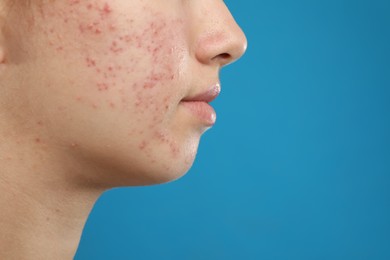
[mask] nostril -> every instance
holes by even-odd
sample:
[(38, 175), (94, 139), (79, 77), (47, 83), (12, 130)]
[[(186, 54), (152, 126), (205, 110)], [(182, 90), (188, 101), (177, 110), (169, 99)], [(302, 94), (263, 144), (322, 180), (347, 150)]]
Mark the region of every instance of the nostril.
[(227, 53), (223, 53), (219, 55), (218, 56), (222, 59), (231, 59), (231, 55)]
[(228, 53), (222, 53), (220, 54), (219, 54), (212, 59), (214, 60), (218, 60), (222, 65), (226, 65), (224, 64), (229, 63), (230, 60), (232, 60), (232, 55)]

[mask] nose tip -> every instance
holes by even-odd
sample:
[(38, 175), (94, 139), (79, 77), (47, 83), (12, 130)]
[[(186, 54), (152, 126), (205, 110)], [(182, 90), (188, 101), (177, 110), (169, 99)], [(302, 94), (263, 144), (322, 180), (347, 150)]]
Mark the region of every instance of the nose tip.
[(245, 52), (247, 48), (247, 40), (245, 35), (234, 19), (225, 5), (224, 4), (223, 12), (219, 13), (219, 17), (214, 15), (215, 20), (213, 19), (208, 25), (208, 27), (200, 38), (197, 46), (196, 57), (202, 63), (207, 64), (211, 63), (220, 65), (221, 67), (232, 63), (240, 58)]
[(241, 31), (240, 36), (236, 36), (236, 39), (232, 39), (226, 43), (224, 44), (228, 45), (224, 48), (229, 51), (219, 54), (212, 59), (214, 60), (218, 60), (217, 62), (223, 66), (225, 66), (232, 63), (242, 57), (246, 51), (247, 47), (247, 40), (244, 33)]

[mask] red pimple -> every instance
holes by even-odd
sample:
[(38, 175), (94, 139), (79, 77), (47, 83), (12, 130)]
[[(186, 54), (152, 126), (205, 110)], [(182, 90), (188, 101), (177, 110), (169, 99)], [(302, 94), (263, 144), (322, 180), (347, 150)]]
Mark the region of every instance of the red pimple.
[(157, 84), (154, 82), (149, 81), (150, 82), (146, 82), (143, 87), (145, 89), (150, 89), (152, 88)]
[(36, 138), (35, 141), (37, 143), (41, 143), (41, 139), (40, 138)]
[(147, 144), (147, 142), (146, 141), (142, 141), (139, 146), (140, 151), (141, 150), (144, 150), (146, 148)]
[(115, 53), (122, 52), (123, 50), (123, 48), (119, 47), (117, 42), (115, 41), (113, 41), (110, 47), (110, 50)]
[(137, 99), (135, 103), (135, 106), (138, 107), (142, 104), (142, 101), (139, 99)]
[(130, 35), (125, 35), (123, 38), (124, 41), (128, 43), (129, 42), (133, 39), (132, 38)]
[(157, 74), (153, 73), (150, 78), (151, 78), (152, 81), (158, 81), (162, 80), (163, 76), (163, 74)]
[(87, 27), (89, 31), (90, 29), (90, 31), (95, 33), (96, 34), (100, 34), (101, 32), (101, 30), (99, 26), (100, 24), (100, 23), (96, 21), (92, 23), (90, 23)]
[(107, 4), (109, 3), (105, 3), (103, 9), (102, 10), (103, 14), (106, 14), (107, 15), (111, 13), (112, 11), (111, 7)]
[(90, 67), (96, 66), (96, 61), (88, 57), (86, 59), (87, 66)]
[(112, 32), (116, 30), (116, 27), (115, 26), (111, 24), (110, 26), (109, 24), (109, 30)]
[(155, 47), (153, 50), (153, 54), (157, 54), (162, 48), (161, 44), (160, 46)]
[(81, 23), (79, 26), (79, 31), (82, 33), (84, 33), (84, 27)]
[(163, 142), (168, 142), (168, 138), (166, 134), (162, 132), (156, 132), (155, 134), (156, 138)]
[(173, 142), (172, 142), (168, 145), (170, 145), (170, 148), (173, 156), (176, 157), (178, 156), (180, 150), (178, 146)]
[(98, 88), (99, 91), (108, 90), (109, 87), (108, 86), (106, 83), (99, 83), (97, 84)]
[(111, 108), (115, 108), (116, 107), (114, 103), (113, 102), (109, 102), (109, 104)]

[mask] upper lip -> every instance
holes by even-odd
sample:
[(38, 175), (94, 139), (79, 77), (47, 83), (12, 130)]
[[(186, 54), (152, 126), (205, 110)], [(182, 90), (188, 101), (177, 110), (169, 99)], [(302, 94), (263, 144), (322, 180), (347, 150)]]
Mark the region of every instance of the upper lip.
[(220, 94), (221, 88), (220, 83), (217, 83), (205, 91), (204, 92), (183, 98), (182, 101), (187, 102), (204, 102), (208, 103), (214, 100)]

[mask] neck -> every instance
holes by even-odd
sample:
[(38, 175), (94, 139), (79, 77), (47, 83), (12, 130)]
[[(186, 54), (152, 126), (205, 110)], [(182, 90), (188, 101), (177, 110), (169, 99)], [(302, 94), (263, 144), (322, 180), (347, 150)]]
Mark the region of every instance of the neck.
[(71, 181), (78, 167), (61, 167), (65, 162), (55, 164), (56, 160), (46, 152), (28, 149), (29, 144), (19, 145), (23, 150), (17, 149), (2, 141), (0, 149), (0, 259), (72, 259), (77, 249), (83, 228), (90, 212), (95, 202), (104, 190), (102, 188), (90, 187)]

